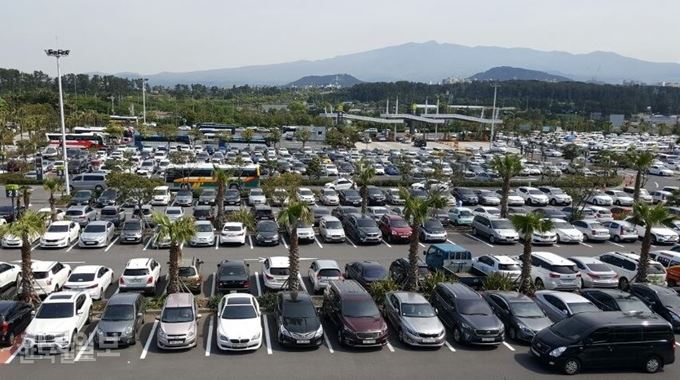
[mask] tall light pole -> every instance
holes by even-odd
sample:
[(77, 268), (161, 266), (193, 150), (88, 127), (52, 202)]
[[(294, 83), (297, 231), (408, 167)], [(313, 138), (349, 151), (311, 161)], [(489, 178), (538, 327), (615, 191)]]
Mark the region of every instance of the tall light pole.
[(143, 124), (146, 125), (146, 103), (145, 98), (146, 90), (145, 92), (146, 82), (149, 80), (145, 78), (142, 78), (142, 84), (143, 104)]
[(62, 142), (63, 166), (66, 194), (70, 196), (70, 189), (68, 165), (65, 125), (64, 109), (62, 85), (59, 59), (63, 56), (68, 56), (71, 50), (59, 50), (47, 49), (45, 52), (47, 56), (52, 56), (56, 58), (57, 66), (57, 72), (59, 96)]
[(494, 130), (496, 117), (496, 108), (497, 92), (497, 88), (500, 86), (497, 84), (493, 84), (492, 86), (494, 89), (494, 94), (492, 110), (491, 126), (489, 140), (489, 150), (491, 150), (493, 145)]

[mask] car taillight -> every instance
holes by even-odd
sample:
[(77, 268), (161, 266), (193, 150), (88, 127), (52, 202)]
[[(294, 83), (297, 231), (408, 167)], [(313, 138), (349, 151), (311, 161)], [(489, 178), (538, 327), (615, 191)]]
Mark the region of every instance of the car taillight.
[(250, 287), (250, 282), (251, 281), (247, 280), (243, 282), (243, 286), (247, 288)]
[(560, 274), (559, 273), (551, 272), (549, 274), (550, 278), (559, 278), (560, 276)]
[(599, 277), (600, 279), (600, 276), (595, 274), (591, 272), (592, 273), (588, 273), (590, 277), (598, 279)]
[(151, 284), (153, 281), (153, 277), (148, 277), (147, 280), (147, 284)]
[(5, 335), (8, 333), (9, 329), (9, 323), (7, 321), (3, 321), (2, 325), (1, 326), (1, 330), (4, 336)]
[(264, 274), (267, 279), (270, 280), (274, 279), (274, 277), (270, 275), (265, 273), (266, 274)]

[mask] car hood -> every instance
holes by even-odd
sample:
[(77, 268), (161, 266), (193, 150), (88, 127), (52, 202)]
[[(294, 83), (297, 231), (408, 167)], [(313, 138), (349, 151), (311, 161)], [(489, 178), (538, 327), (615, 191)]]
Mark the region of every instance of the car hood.
[(105, 237), (105, 233), (101, 232), (96, 232), (98, 233), (81, 233), (80, 238), (83, 240), (93, 240), (100, 239)]
[(112, 321), (104, 320), (100, 320), (97, 326), (101, 331), (106, 332), (122, 332), (126, 329), (134, 325), (134, 320)]
[(405, 234), (413, 232), (412, 231), (411, 227), (391, 227), (391, 230), (401, 234)]
[(651, 231), (651, 232), (655, 234), (666, 235), (673, 235), (677, 233), (672, 230), (672, 229), (665, 227), (653, 227)]
[(172, 323), (167, 323), (161, 322), (159, 328), (159, 329), (163, 331), (167, 334), (172, 335), (186, 334), (193, 328), (195, 321), (190, 322)]
[(278, 232), (274, 231), (258, 231), (257, 234), (262, 236), (265, 237), (274, 237), (278, 235)]
[(359, 227), (359, 230), (365, 233), (370, 234), (368, 233), (376, 234), (380, 234), (380, 230), (376, 227)]
[(568, 346), (574, 343), (573, 341), (557, 335), (548, 328), (543, 328), (545, 329), (539, 331), (536, 335), (535, 339), (545, 344), (548, 344), (551, 348), (563, 346)]
[(385, 329), (386, 325), (382, 317), (378, 316), (373, 317), (362, 317), (358, 318), (354, 317), (343, 317), (344, 322), (354, 331), (358, 332), (373, 331), (379, 331)]
[(68, 233), (64, 232), (47, 232), (49, 233), (45, 233), (43, 236), (44, 239), (55, 240), (66, 238), (68, 235)]
[(213, 232), (197, 232), (195, 235), (193, 240), (197, 240), (203, 238), (211, 238), (215, 235), (214, 234)]
[(489, 330), (502, 328), (502, 322), (494, 315), (461, 315), (462, 318), (474, 329)]
[(42, 334), (51, 335), (61, 334), (65, 332), (69, 331), (73, 328), (72, 324), (73, 319), (71, 318), (42, 319), (34, 318), (26, 329), (26, 334), (38, 335)]
[(520, 322), (525, 325), (530, 329), (534, 331), (540, 331), (552, 325), (554, 323), (550, 319), (546, 317), (534, 318), (526, 318), (516, 317)]
[(231, 339), (252, 339), (253, 336), (261, 332), (262, 327), (260, 318), (239, 319), (230, 319), (226, 320), (219, 317), (218, 322), (218, 333)]
[(402, 321), (413, 330), (419, 333), (430, 334), (437, 334), (441, 333), (444, 329), (443, 325), (437, 317), (422, 318), (420, 317), (402, 317)]
[(337, 229), (326, 229), (327, 233), (332, 234), (340, 234), (344, 235), (344, 229), (339, 228)]
[(283, 318), (283, 326), (290, 332), (299, 333), (312, 332), (317, 331), (320, 326), (320, 321), (316, 318)]
[(515, 230), (511, 229), (499, 229), (495, 230), (498, 234), (506, 236), (517, 236), (518, 234)]

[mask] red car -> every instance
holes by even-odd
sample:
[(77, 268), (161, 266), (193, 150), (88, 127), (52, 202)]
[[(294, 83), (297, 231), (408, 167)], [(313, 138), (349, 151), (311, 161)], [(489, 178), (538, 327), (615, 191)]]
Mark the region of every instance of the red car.
[(398, 215), (385, 214), (379, 219), (378, 226), (382, 233), (384, 240), (385, 240), (391, 243), (399, 241), (409, 241), (413, 230), (404, 219), (404, 218)]

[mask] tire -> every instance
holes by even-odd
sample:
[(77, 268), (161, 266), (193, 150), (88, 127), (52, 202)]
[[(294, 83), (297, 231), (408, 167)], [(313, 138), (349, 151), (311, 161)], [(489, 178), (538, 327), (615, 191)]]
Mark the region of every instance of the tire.
[(404, 343), (405, 339), (404, 341), (404, 334), (403, 329), (399, 329), (398, 334), (398, 339), (400, 343)]
[(621, 206), (621, 201), (620, 200), (616, 200), (615, 205), (620, 206)]
[(658, 372), (662, 367), (663, 369), (663, 361), (657, 356), (649, 356), (645, 361), (643, 365), (643, 371), (647, 373), (654, 373)]
[(460, 344), (462, 341), (462, 334), (459, 328), (457, 327), (455, 327), (453, 333), (453, 338), (456, 343)]
[(494, 244), (495, 243), (495, 239), (493, 235), (489, 235), (489, 238), (488, 239), (490, 244)]
[(561, 243), (561, 239), (559, 234), (556, 234), (556, 241), (559, 245)]
[(517, 332), (515, 328), (511, 328), (507, 331), (509, 331), (509, 336), (511, 340), (516, 341), (517, 341)]
[(615, 241), (613, 242), (619, 243), (621, 240), (619, 235), (614, 235), (613, 240)]
[(541, 290), (545, 289), (544, 283), (543, 283), (542, 279), (538, 278), (535, 281), (535, 286), (537, 290)]
[(338, 341), (341, 346), (345, 346), (345, 345), (342, 334), (342, 330), (340, 329), (338, 329), (337, 333), (337, 337)]
[(477, 236), (478, 235), (477, 230), (474, 226), (471, 229), (471, 233), (473, 236)]
[(629, 286), (629, 282), (625, 277), (621, 277), (619, 281), (618, 286), (619, 289), (624, 291), (628, 290)]
[(555, 206), (556, 206), (557, 203), (555, 199), (551, 199), (549, 202), (550, 205)]
[(575, 358), (568, 358), (563, 362), (562, 367), (562, 372), (567, 375), (574, 375), (578, 373), (579, 372), (581, 368), (581, 364), (579, 360)]
[(71, 352), (74, 351), (76, 343), (76, 331), (72, 331), (74, 332), (71, 335), (71, 339), (68, 350), (69, 351)]

